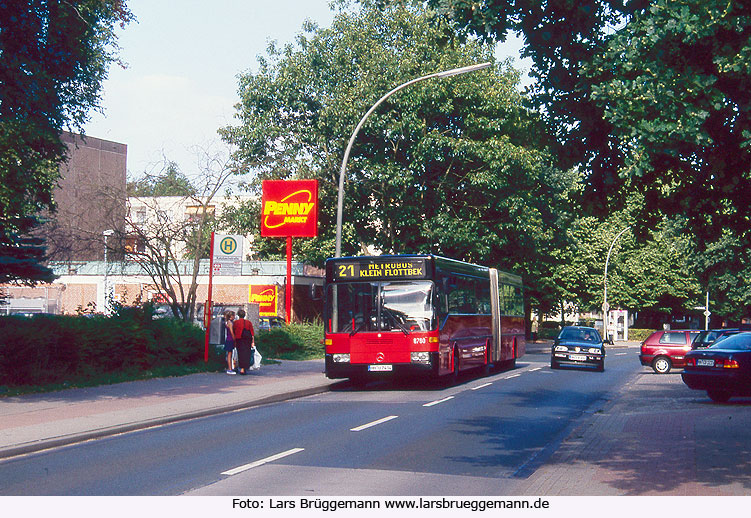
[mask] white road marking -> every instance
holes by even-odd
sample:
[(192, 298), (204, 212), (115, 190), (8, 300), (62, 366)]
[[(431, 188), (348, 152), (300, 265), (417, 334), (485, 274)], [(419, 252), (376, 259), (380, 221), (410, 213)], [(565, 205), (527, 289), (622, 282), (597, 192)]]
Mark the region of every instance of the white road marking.
[(619, 356), (624, 355), (628, 355), (628, 353), (616, 353), (615, 355)]
[(383, 423), (389, 421), (398, 417), (399, 416), (392, 415), (360, 426), (358, 427), (352, 428), (351, 431), (360, 431)]
[(508, 376), (502, 379), (509, 379), (521, 376), (521, 374), (513, 374), (515, 375)]
[(425, 407), (429, 407), (448, 401), (454, 398), (454, 396), (450, 396), (443, 399), (424, 404), (423, 406)]
[(234, 475), (239, 473), (265, 464), (285, 457), (299, 452), (304, 451), (304, 448), (294, 448), (283, 452), (263, 459), (241, 466), (226, 471), (221, 473), (223, 475)]
[(485, 387), (492, 385), (493, 384), (489, 382), (482, 385), (475, 387), (471, 388), (471, 390), (478, 390)]
[(539, 367), (531, 369), (527, 372), (533, 372), (539, 370), (543, 369), (541, 368), (543, 367)]

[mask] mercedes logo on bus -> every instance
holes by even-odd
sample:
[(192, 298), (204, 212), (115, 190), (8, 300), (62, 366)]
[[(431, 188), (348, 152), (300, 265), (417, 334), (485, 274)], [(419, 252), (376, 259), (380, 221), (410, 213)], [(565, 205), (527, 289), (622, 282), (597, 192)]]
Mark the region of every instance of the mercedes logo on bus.
[(376, 361), (379, 363), (382, 363), (385, 359), (385, 355), (381, 352), (379, 352), (376, 357)]

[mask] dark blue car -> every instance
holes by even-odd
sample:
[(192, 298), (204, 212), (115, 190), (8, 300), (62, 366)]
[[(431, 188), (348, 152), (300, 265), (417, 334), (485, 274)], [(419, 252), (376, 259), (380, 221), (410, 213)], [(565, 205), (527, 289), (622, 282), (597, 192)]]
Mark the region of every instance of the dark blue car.
[(602, 339), (597, 330), (591, 327), (573, 326), (566, 326), (561, 331), (554, 343), (551, 350), (551, 368), (556, 369), (564, 365), (573, 366), (584, 366), (593, 367), (601, 373), (604, 369), (605, 346)]
[(699, 390), (706, 390), (709, 397), (716, 402), (727, 402), (732, 396), (751, 396), (751, 333), (741, 332), (718, 341), (713, 345), (705, 349), (691, 350), (686, 356), (686, 365), (682, 374), (683, 381), (689, 388)]

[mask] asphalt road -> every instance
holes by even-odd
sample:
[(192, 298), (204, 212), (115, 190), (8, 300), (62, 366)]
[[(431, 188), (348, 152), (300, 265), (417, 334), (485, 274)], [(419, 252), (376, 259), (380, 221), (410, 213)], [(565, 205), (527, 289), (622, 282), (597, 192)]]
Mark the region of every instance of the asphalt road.
[(598, 411), (642, 369), (632, 355), (610, 350), (604, 373), (575, 370), (550, 370), (547, 355), (529, 354), (519, 361), (516, 369), (485, 377), (465, 378), (455, 387), (373, 383), (359, 391), (342, 382), (334, 392), (116, 436), (7, 460), (0, 464), (0, 495), (330, 495), (512, 495), (550, 456), (581, 420)]

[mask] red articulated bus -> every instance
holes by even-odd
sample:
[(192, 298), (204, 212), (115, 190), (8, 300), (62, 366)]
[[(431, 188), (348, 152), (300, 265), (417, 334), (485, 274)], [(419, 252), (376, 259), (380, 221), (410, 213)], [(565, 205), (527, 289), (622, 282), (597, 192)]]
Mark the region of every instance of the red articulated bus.
[(460, 372), (475, 368), (487, 373), (494, 367), (512, 368), (526, 350), (522, 282), (519, 276), (486, 267), (432, 255), (396, 255), (329, 259), (326, 264), (325, 369), (328, 378), (350, 378), (353, 382), (362, 383), (375, 376), (388, 375), (396, 377), (418, 375), (433, 378), (445, 377), (456, 378)]

